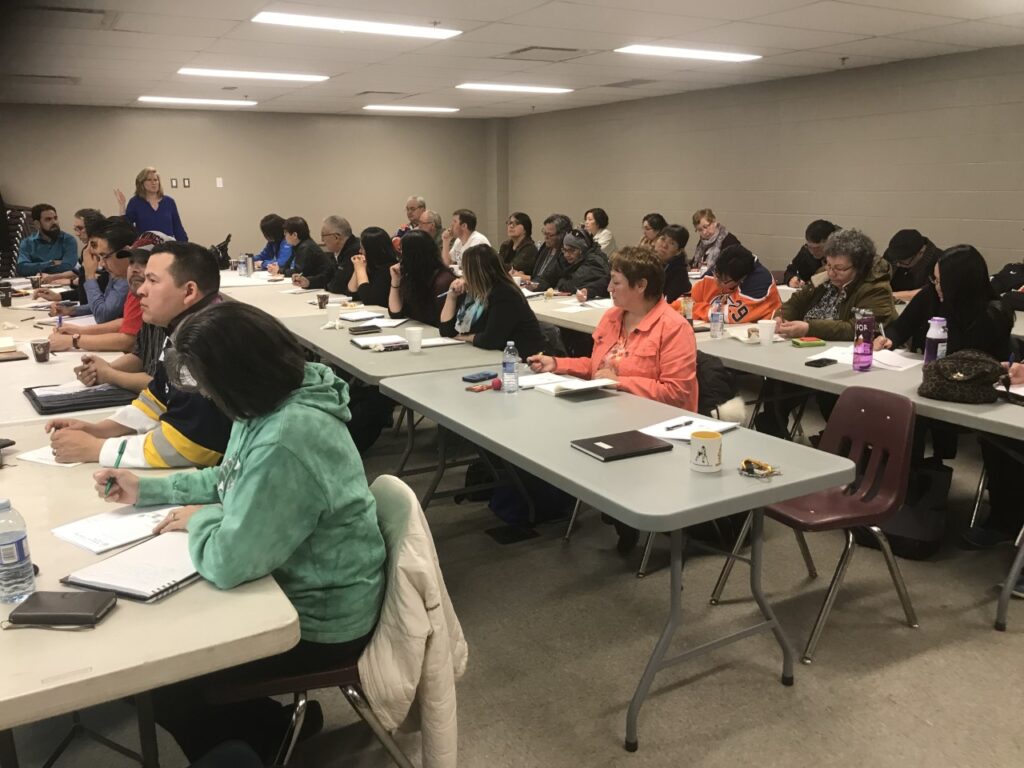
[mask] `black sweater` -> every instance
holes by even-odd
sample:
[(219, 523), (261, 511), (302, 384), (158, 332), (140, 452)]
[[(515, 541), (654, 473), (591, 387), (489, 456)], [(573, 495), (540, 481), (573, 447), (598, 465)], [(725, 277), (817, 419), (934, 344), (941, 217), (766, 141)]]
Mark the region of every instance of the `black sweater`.
[(324, 288), (330, 280), (335, 270), (335, 263), (333, 255), (325, 252), (311, 239), (305, 239), (293, 248), (291, 257), (284, 267), (284, 275), (300, 274), (309, 280), (309, 288)]
[[(964, 327), (952, 320), (947, 323), (947, 352), (951, 353), (965, 349), (975, 349), (985, 352), (999, 360), (1007, 360), (1009, 352), (1010, 333), (1013, 325), (1013, 319), (1001, 306), (997, 300), (988, 303), (986, 309)], [(914, 351), (923, 350), (929, 319), (933, 317), (945, 317), (945, 311), (933, 285), (928, 284), (908, 303), (902, 314), (885, 328), (886, 334), (896, 349), (906, 344)]]
[[(513, 340), (521, 358), (542, 352), (544, 348), (544, 341), (536, 316), (519, 288), (513, 284), (503, 281), (496, 285), (488, 296), (486, 307), (471, 328), (470, 333), (474, 334), (473, 345), (482, 349), (503, 350), (508, 340)], [(452, 337), (457, 335), (454, 318), (441, 323), (439, 330), (441, 336)], [(465, 300), (465, 294), (460, 298), (459, 307)]]
[(348, 295), (348, 285), (353, 273), (352, 256), (359, 253), (360, 245), (359, 239), (352, 234), (345, 243), (337, 256), (337, 268), (326, 287), (329, 292)]
[(800, 249), (792, 261), (787, 267), (785, 271), (782, 283), (787, 286), (790, 280), (795, 276), (804, 282), (808, 282), (814, 274), (822, 268), (824, 261), (816, 258), (810, 251), (805, 244)]
[(680, 254), (668, 262), (664, 267), (665, 277), (664, 292), (666, 301), (670, 303), (684, 295), (689, 295), (692, 288), (688, 273), (687, 259), (684, 253)]

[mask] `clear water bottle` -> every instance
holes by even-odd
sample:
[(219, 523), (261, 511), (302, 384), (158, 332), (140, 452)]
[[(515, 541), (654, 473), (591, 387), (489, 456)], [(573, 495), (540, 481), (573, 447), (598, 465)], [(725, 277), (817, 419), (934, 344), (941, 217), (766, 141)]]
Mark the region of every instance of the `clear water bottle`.
[(0, 498), (0, 602), (9, 603), (19, 603), (29, 596), (35, 589), (34, 575), (29, 550), (25, 523), (22, 517), (12, 506), (9, 499)]
[(946, 356), (948, 335), (946, 319), (941, 317), (934, 317), (929, 320), (929, 327), (926, 336), (924, 354), (924, 362), (927, 363)]
[(854, 324), (855, 322), (853, 353), (853, 371), (867, 371), (872, 367), (873, 359), (873, 344), (876, 322), (873, 313), (866, 309), (854, 308)]
[(502, 364), (502, 390), (507, 394), (512, 394), (518, 392), (519, 386), (518, 372), (519, 354), (513, 340), (508, 340), (504, 349)]
[(717, 299), (711, 303), (709, 314), (710, 333), (709, 334), (711, 338), (720, 338), (725, 335), (724, 322), (725, 319), (721, 301)]

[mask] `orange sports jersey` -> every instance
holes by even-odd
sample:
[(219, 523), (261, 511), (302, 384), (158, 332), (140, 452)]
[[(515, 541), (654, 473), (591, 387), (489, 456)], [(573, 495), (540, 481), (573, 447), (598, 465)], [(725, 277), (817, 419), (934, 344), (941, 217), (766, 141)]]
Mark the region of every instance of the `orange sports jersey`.
[(722, 303), (726, 323), (750, 323), (762, 319), (770, 319), (782, 304), (772, 273), (759, 262), (755, 262), (753, 271), (729, 292), (723, 293), (720, 288), (716, 277), (711, 274), (706, 275), (694, 284), (691, 293), (693, 300), (693, 319), (708, 321), (711, 303), (718, 297)]

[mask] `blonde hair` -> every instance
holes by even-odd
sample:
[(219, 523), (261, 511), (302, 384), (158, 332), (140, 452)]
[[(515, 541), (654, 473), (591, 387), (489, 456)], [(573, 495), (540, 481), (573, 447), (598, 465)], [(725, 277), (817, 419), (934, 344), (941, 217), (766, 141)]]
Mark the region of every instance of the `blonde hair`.
[[(157, 174), (159, 180), (159, 175), (157, 169), (151, 166), (147, 166), (137, 174), (135, 182), (135, 195), (144, 199), (146, 196), (146, 191), (144, 187), (144, 183), (149, 175), (153, 173)], [(162, 188), (162, 180), (158, 189), (158, 195), (163, 198), (164, 195)]]
[(496, 285), (503, 281), (515, 286), (510, 275), (505, 269), (496, 251), (489, 245), (480, 244), (472, 247), (462, 253), (462, 264), (465, 280), (469, 294), (478, 300), (485, 300)]
[(699, 222), (703, 219), (706, 219), (709, 223), (713, 223), (717, 221), (716, 217), (712, 209), (708, 208), (704, 208), (696, 211), (692, 217), (692, 223), (695, 228), (699, 226)]

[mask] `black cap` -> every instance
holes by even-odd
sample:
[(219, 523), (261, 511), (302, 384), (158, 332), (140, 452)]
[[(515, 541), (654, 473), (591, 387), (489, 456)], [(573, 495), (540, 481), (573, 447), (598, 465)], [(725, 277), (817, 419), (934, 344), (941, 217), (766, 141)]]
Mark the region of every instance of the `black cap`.
[(927, 240), (920, 232), (914, 229), (904, 229), (899, 231), (893, 236), (883, 258), (892, 263), (902, 262), (912, 259), (926, 245)]
[(140, 263), (144, 265), (147, 263), (150, 256), (150, 250), (146, 248), (127, 248), (117, 252), (116, 255), (119, 258), (127, 258), (131, 260), (131, 263)]

